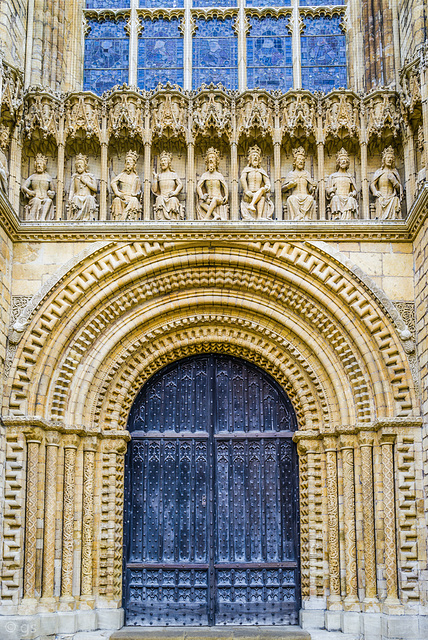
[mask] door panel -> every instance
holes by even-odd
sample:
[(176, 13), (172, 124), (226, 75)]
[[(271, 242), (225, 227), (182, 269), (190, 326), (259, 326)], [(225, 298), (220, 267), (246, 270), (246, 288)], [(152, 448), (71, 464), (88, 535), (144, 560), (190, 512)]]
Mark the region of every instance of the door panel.
[(208, 355), (180, 361), (152, 378), (140, 392), (131, 411), (129, 423), (132, 438), (127, 454), (125, 504), (124, 601), (127, 625), (288, 624), (296, 622), (299, 604), (297, 458), (291, 436), (296, 427), (295, 416), (288, 397), (266, 373), (244, 361), (220, 355)]

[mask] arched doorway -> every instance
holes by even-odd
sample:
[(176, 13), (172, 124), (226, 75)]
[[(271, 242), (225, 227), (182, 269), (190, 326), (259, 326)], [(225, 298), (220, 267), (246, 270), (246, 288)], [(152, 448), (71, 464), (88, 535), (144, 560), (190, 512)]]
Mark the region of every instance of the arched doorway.
[(293, 624), (297, 622), (300, 594), (298, 506), (298, 460), (292, 436), (298, 425), (290, 400), (281, 388), (268, 374), (249, 362), (225, 355), (209, 354), (181, 360), (155, 374), (138, 394), (130, 413), (128, 426), (132, 436), (126, 459), (124, 537), (124, 603), (127, 625)]

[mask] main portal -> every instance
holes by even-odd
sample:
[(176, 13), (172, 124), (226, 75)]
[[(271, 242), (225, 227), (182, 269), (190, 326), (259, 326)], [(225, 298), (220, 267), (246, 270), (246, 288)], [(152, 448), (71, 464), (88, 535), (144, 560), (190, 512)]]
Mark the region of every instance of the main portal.
[(290, 400), (280, 386), (264, 371), (242, 359), (211, 353), (178, 361), (153, 376), (138, 394), (130, 414), (128, 426), (132, 436), (126, 459), (124, 532), (124, 603), (127, 625), (296, 624), (300, 595), (298, 505), (298, 460), (292, 436), (298, 425)]

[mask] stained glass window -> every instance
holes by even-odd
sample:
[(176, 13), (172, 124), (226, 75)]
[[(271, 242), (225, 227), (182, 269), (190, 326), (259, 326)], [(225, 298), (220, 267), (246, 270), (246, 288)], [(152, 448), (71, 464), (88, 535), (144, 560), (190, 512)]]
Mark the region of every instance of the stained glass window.
[(292, 61), (292, 39), (287, 26), (288, 18), (284, 17), (276, 19), (269, 17), (265, 18), (250, 18), (250, 24), (251, 28), (247, 37), (247, 84), (249, 89), (258, 87), (268, 90), (280, 89), (285, 91), (293, 86)]
[(207, 84), (214, 83), (221, 83), (228, 89), (237, 89), (237, 37), (234, 32), (231, 18), (227, 18), (223, 21), (218, 19), (204, 20), (199, 18), (196, 22), (197, 27), (193, 42), (193, 88), (197, 88), (203, 83)]
[(128, 81), (129, 39), (125, 32), (125, 20), (99, 22), (92, 20), (88, 24), (90, 31), (85, 40), (84, 83), (84, 90), (91, 90), (99, 94), (110, 89), (115, 85), (122, 84)]
[(163, 7), (170, 8), (182, 8), (184, 5), (184, 0), (139, 0), (139, 4), (140, 8), (159, 8)]
[(130, 8), (130, 0), (86, 0), (86, 8), (91, 9), (111, 9)]
[(246, 7), (259, 7), (270, 6), (274, 7), (289, 6), (291, 5), (291, 0), (246, 0)]
[(342, 0), (334, 0), (333, 2), (330, 0), (299, 0), (299, 5), (302, 6), (316, 6), (337, 5), (344, 5), (346, 1)]
[(193, 7), (213, 7), (211, 6), (220, 7), (236, 7), (238, 0), (193, 0)]
[(335, 88), (346, 87), (346, 47), (345, 36), (340, 28), (341, 16), (330, 17), (304, 18), (305, 27), (301, 39), (302, 88), (314, 91), (318, 90), (327, 93)]
[(164, 84), (168, 82), (182, 86), (183, 82), (183, 37), (179, 30), (179, 23), (178, 19), (169, 20), (160, 19), (152, 21), (144, 19), (142, 23), (143, 29), (138, 42), (138, 86), (147, 89), (153, 89), (160, 83)]

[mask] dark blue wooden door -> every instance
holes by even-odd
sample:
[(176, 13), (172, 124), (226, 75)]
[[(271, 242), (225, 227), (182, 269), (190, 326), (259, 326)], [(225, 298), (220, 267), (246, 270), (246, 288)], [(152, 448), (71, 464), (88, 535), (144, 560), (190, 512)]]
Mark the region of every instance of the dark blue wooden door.
[(153, 377), (141, 390), (130, 413), (129, 426), (132, 437), (127, 453), (125, 487), (124, 603), (127, 625), (293, 624), (297, 622), (299, 603), (298, 484), (296, 449), (291, 439), (296, 427), (296, 419), (289, 398), (270, 376), (250, 363), (233, 357), (211, 354), (179, 361)]

